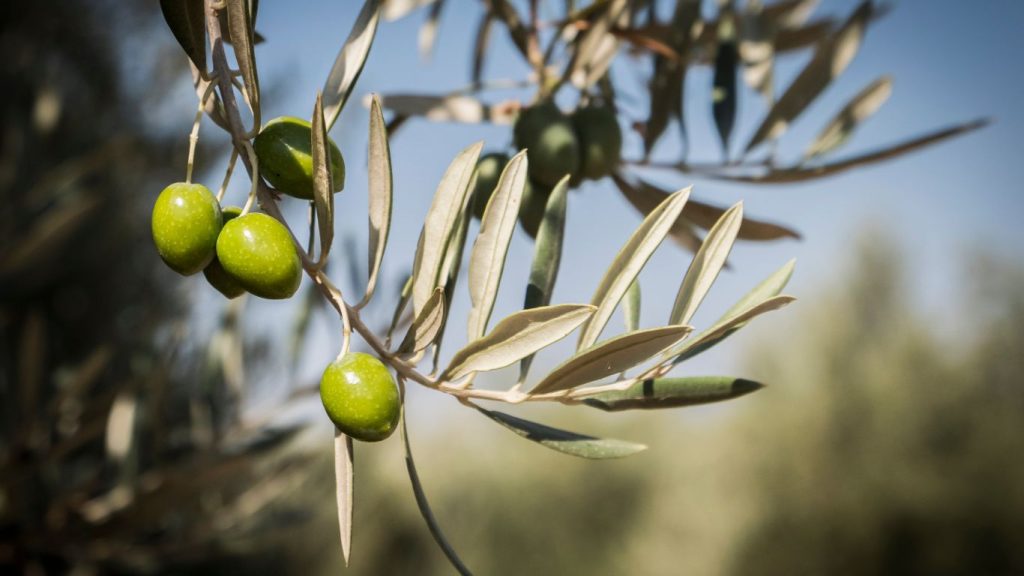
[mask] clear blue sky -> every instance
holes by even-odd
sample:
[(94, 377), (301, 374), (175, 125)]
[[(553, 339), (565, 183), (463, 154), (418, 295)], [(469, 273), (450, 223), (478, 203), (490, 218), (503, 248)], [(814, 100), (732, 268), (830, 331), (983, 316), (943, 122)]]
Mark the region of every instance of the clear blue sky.
[[(848, 249), (866, 223), (886, 228), (911, 267), (914, 291), (924, 310), (935, 315), (934, 330), (952, 338), (958, 327), (955, 315), (971, 311), (955, 287), (969, 251), (984, 247), (1023, 263), (1024, 229), (1018, 222), (1024, 210), (1024, 162), (1020, 158), (1020, 135), (1024, 133), (1024, 78), (1018, 62), (1024, 54), (1024, 1), (904, 0), (887, 17), (873, 25), (855, 62), (783, 140), (783, 150), (799, 150), (848, 99), (883, 73), (894, 76), (894, 92), (886, 106), (860, 130), (839, 156), (865, 151), (950, 124), (990, 115), (996, 122), (984, 130), (894, 161), (807, 184), (763, 187), (730, 185), (671, 176), (659, 178), (668, 187), (695, 183), (694, 197), (724, 205), (743, 198), (748, 215), (788, 223), (803, 233), (804, 240), (740, 245), (733, 253), (734, 272), (724, 273), (696, 319), (698, 327), (712, 320), (749, 287), (793, 256), (798, 259), (797, 273), (788, 291), (806, 300), (835, 282), (834, 273), (848, 261)], [(423, 63), (416, 50), (417, 32), (427, 13), (422, 10), (398, 22), (383, 22), (356, 93), (333, 132), (349, 164), (346, 190), (339, 198), (339, 234), (350, 229), (359, 240), (358, 263), (365, 267), (365, 151), (367, 112), (359, 103), (367, 92), (442, 93), (468, 83), (469, 49), (480, 12), (476, 2), (448, 1), (433, 59)], [(273, 88), (264, 94), (264, 119), (284, 114), (308, 117), (315, 96), (354, 20), (360, 1), (263, 2), (258, 29), (269, 39), (257, 50), (263, 83)], [(411, 121), (393, 139), (396, 209), (385, 267), (386, 279), (395, 282), (408, 268), (422, 219), (443, 169), (459, 150), (476, 140), (485, 140), (488, 148), (505, 148), (511, 138), (507, 127), (450, 125)], [(639, 219), (609, 182), (589, 183), (570, 198), (567, 251), (556, 297), (558, 301), (587, 301), (603, 270)], [(666, 244), (642, 276), (645, 326), (663, 323), (689, 259), (682, 251)], [(713, 158), (718, 146), (706, 107), (711, 75), (705, 70), (690, 75), (688, 110), (695, 157)], [(523, 234), (516, 234), (495, 318), (520, 307), (532, 248)], [(501, 30), (495, 32), (486, 76), (520, 78), (526, 72)], [(744, 342), (742, 335), (686, 366), (693, 373), (731, 373)], [(322, 343), (310, 351), (308, 377), (333, 356), (337, 329), (333, 324), (315, 327)], [(449, 356), (463, 341), (466, 293), (462, 283), (446, 349)], [(764, 108), (750, 95), (733, 136), (746, 140)], [(287, 319), (288, 308), (279, 303), (256, 302), (260, 318), (252, 322), (270, 327)], [(823, 0), (817, 12), (845, 15), (858, 3), (853, 0)], [(778, 81), (783, 88), (804, 60), (797, 58), (782, 63)], [(638, 78), (636, 70), (619, 66), (615, 77), (624, 82)], [(389, 315), (390, 299), (378, 298), (379, 319)], [(293, 207), (294, 225), (301, 226), (305, 208)], [(569, 350), (563, 347), (547, 358), (552, 363)], [(635, 155), (640, 141), (632, 137), (628, 150)], [(387, 284), (380, 296), (390, 296), (397, 287)], [(243, 182), (237, 180), (234, 195), (243, 196)], [(345, 275), (340, 261), (334, 274)]]

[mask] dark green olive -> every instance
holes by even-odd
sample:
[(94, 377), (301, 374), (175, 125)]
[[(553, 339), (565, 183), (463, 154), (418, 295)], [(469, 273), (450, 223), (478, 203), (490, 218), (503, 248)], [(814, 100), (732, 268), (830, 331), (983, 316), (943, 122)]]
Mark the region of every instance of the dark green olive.
[(233, 219), (224, 225), (216, 244), (217, 257), (223, 269), (247, 291), (259, 297), (271, 299), (283, 299), (291, 297), (300, 285), (302, 273), (301, 262), (296, 252), (290, 233), (285, 226), (271, 216), (260, 213), (250, 213)]
[(203, 270), (214, 257), (216, 243), (223, 221), (219, 204), (209, 189), (200, 184), (175, 183), (166, 187), (159, 195), (152, 212), (151, 225), (152, 234), (158, 253), (167, 265), (180, 274), (191, 275)]
[(545, 212), (547, 201), (551, 194), (552, 189), (527, 179), (520, 205), (518, 217), (519, 223), (523, 229), (530, 237), (535, 238)]
[(619, 165), (622, 143), (622, 133), (615, 114), (611, 109), (602, 107), (590, 107), (577, 110), (572, 116), (572, 121), (580, 142), (581, 150), (581, 177), (596, 180), (609, 175)]
[(345, 434), (359, 440), (372, 442), (383, 440), (392, 434), (397, 427), (401, 410), (400, 392), (390, 371), (378, 358), (368, 354), (356, 352), (347, 354), (329, 365), (323, 373), (320, 385), (320, 394), (325, 409), (332, 422)]
[(498, 184), (501, 174), (509, 160), (508, 154), (496, 152), (485, 155), (478, 161), (476, 169), (477, 178), (473, 196), (473, 214), (478, 219), (482, 219), (486, 205)]
[[(267, 123), (252, 144), (259, 161), (259, 171), (272, 186), (283, 193), (297, 198), (309, 200), (313, 199), (313, 162), (311, 152), (311, 126), (309, 122), (296, 117), (279, 117)], [(338, 192), (343, 189), (345, 180), (345, 163), (340, 151), (333, 140), (329, 139), (329, 151), (332, 174), (333, 191)]]
[[(245, 293), (245, 289), (236, 279), (226, 272), (220, 264), (219, 259), (215, 256), (211, 262), (203, 269), (203, 273), (208, 283), (229, 299), (235, 298)], [(241, 214), (241, 208), (237, 207), (227, 207), (222, 210), (223, 217), (225, 224), (229, 221), (237, 217)]]
[(529, 173), (535, 182), (553, 187), (566, 174), (577, 175), (580, 165), (580, 149), (578, 140), (571, 121), (552, 102), (545, 102), (526, 109), (520, 112), (513, 130), (516, 148), (528, 150)]

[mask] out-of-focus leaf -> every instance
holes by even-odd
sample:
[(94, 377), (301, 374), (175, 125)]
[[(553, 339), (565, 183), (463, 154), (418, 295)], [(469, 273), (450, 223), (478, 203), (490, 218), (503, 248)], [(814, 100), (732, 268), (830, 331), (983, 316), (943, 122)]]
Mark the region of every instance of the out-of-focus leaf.
[(336, 428), (334, 444), (336, 489), (336, 497), (340, 536), (340, 541), (344, 560), (347, 567), (350, 557), (352, 529), (354, 474), (354, 457), (352, 439)]
[(514, 313), (500, 321), (487, 335), (473, 341), (454, 355), (442, 378), (444, 380), (456, 380), (472, 372), (495, 370), (507, 366), (536, 352), (566, 337), (591, 315), (595, 310), (594, 306), (579, 304), (564, 304), (532, 308)]
[(592, 23), (576, 44), (576, 48), (566, 73), (566, 78), (577, 88), (584, 89), (594, 84), (605, 72), (618, 47), (618, 40), (611, 32), (613, 25), (617, 23), (626, 11), (628, 0), (610, 0), (601, 4), (600, 13), (596, 14)]
[(516, 10), (508, 0), (486, 0), (487, 5), (497, 18), (503, 22), (510, 35), (513, 42), (522, 55), (530, 59), (529, 32)]
[(825, 154), (838, 148), (844, 144), (860, 124), (876, 112), (888, 99), (892, 92), (892, 79), (888, 76), (884, 76), (868, 86), (850, 101), (827, 125), (805, 152), (805, 159)]
[(388, 139), (379, 98), (374, 96), (371, 102), (368, 151), (369, 257), (368, 265), (369, 277), (363, 303), (367, 303), (373, 296), (387, 244), (390, 229), (393, 195), (393, 183), (390, 153)]
[(779, 295), (788, 283), (794, 271), (796, 260), (791, 259), (753, 288), (723, 314), (720, 320), (724, 320), (745, 310), (759, 303)]
[(442, 96), (394, 94), (382, 96), (382, 105), (402, 116), (420, 116), (434, 122), (481, 123), (485, 122), (503, 125), (509, 125), (513, 123), (515, 115), (514, 109), (510, 107), (500, 107), (487, 105), (468, 95), (458, 94)]
[(609, 339), (577, 353), (557, 367), (542, 380), (530, 393), (537, 394), (571, 389), (626, 370), (643, 362), (676, 343), (692, 331), (690, 326), (667, 326), (631, 332)]
[(779, 137), (788, 127), (825, 89), (831, 82), (843, 72), (856, 55), (872, 12), (872, 1), (865, 0), (836, 33), (820, 46), (811, 60), (786, 90), (768, 113), (745, 148), (747, 154), (764, 141)]
[(681, 284), (669, 319), (669, 324), (687, 324), (700, 305), (725, 264), (735, 240), (743, 218), (742, 203), (737, 203), (725, 213), (707, 234), (701, 247), (694, 256)]
[(418, 508), (428, 527), (435, 541), (443, 551), (446, 557), (461, 576), (473, 576), (470, 571), (461, 560), (447, 540), (442, 531), (438, 522), (431, 509), (416, 469), (409, 441), (406, 418), (403, 407), (402, 424), (402, 434), (407, 470)]
[(728, 161), (729, 155), (729, 142), (735, 118), (738, 94), (736, 88), (737, 68), (739, 61), (735, 18), (730, 13), (728, 17), (723, 16), (719, 24), (718, 41), (713, 81), (712, 98), (712, 113), (722, 146), (723, 156)]
[(324, 107), (328, 130), (333, 126), (341, 112), (364, 66), (375, 36), (380, 14), (380, 0), (365, 0), (362, 8), (345, 43), (339, 52), (324, 85), (323, 91), (325, 100)]
[[(802, 236), (790, 228), (768, 222), (756, 220), (744, 216), (738, 235), (739, 239), (759, 241), (770, 240), (788, 237), (798, 239)], [(720, 207), (700, 202), (691, 198), (684, 209), (681, 217), (686, 219), (702, 229), (709, 230), (722, 216), (726, 210)], [(645, 182), (640, 185), (649, 186)]]
[(161, 9), (165, 20), (179, 44), (197, 69), (206, 77), (206, 66), (205, 13), (203, 0), (160, 0)]
[(483, 336), (493, 309), (503, 272), (506, 255), (517, 220), (521, 198), (526, 184), (528, 160), (525, 149), (512, 158), (504, 168), (494, 192), (488, 202), (481, 220), (480, 230), (471, 251), (468, 280), (471, 304), (468, 322), (468, 339), (473, 340)]
[(445, 310), (444, 293), (443, 288), (437, 288), (420, 313), (414, 320), (398, 350), (402, 354), (415, 354), (429, 346), (437, 337), (444, 323)]
[(448, 167), (436, 191), (430, 208), (425, 219), (413, 272), (412, 297), (414, 316), (418, 316), (435, 288), (439, 286), (441, 270), (450, 238), (455, 230), (459, 216), (463, 211), (471, 182), (483, 143), (479, 142), (464, 149)]
[(803, 25), (820, 2), (820, 0), (784, 0), (763, 6), (762, 13), (763, 18), (773, 26), (778, 29), (790, 28)]
[(604, 392), (585, 398), (584, 404), (607, 411), (618, 411), (634, 409), (655, 409), (680, 407), (704, 404), (729, 400), (740, 397), (763, 388), (762, 384), (748, 380), (725, 376), (693, 377), (647, 379), (636, 383), (626, 390)]
[(248, 0), (227, 0), (227, 8), (228, 28), (243, 81), (247, 92), (248, 102), (254, 118), (254, 125), (258, 127), (261, 123), (260, 89), (254, 49), (255, 43), (255, 36), (253, 18)]
[[(659, 206), (667, 198), (668, 193), (644, 185), (636, 186), (617, 173), (613, 173), (612, 178), (623, 195), (640, 214), (646, 216)], [(682, 218), (678, 218), (669, 231), (673, 239), (677, 244), (694, 253), (700, 248), (701, 240), (695, 233), (689, 223)]]
[(331, 170), (329, 166), (329, 155), (327, 130), (325, 121), (321, 94), (317, 93), (312, 119), (311, 136), (311, 151), (312, 161), (314, 202), (319, 230), (320, 246), (320, 254), (317, 262), (317, 266), (323, 266), (326, 262), (334, 239), (334, 197)]
[(485, 13), (477, 30), (474, 46), (474, 51), (473, 62), (471, 72), (471, 78), (474, 85), (479, 85), (482, 79), (486, 53), (494, 20), (493, 13), (488, 10)]
[(670, 195), (654, 209), (647, 216), (619, 252), (606, 272), (592, 298), (591, 303), (598, 308), (594, 315), (585, 323), (576, 349), (584, 349), (596, 342), (618, 304), (630, 286), (671, 228), (689, 197), (691, 188), (687, 187)]
[(413, 11), (421, 7), (428, 6), (438, 0), (385, 0), (382, 10), (384, 19), (388, 21), (393, 21), (404, 17)]
[(626, 332), (638, 331), (641, 307), (641, 292), (639, 280), (635, 279), (627, 291), (623, 301), (624, 324)]
[(762, 95), (769, 106), (774, 102), (774, 38), (777, 27), (765, 14), (764, 7), (759, 3), (755, 5), (748, 4), (747, 8), (739, 17), (739, 33), (738, 54), (743, 64), (743, 78), (748, 85)]
[(798, 28), (778, 30), (775, 36), (774, 43), (775, 52), (779, 54), (791, 52), (819, 44), (827, 39), (829, 35), (833, 33), (835, 23), (831, 18), (819, 20)]
[(782, 308), (796, 299), (792, 296), (780, 295), (765, 300), (731, 316), (724, 317), (710, 328), (665, 354), (667, 356), (675, 356), (673, 362), (677, 364), (703, 352), (720, 342), (744, 326), (753, 318), (764, 313)]
[(670, 47), (683, 57), (681, 62), (658, 54), (654, 60), (654, 71), (650, 83), (650, 116), (644, 130), (644, 144), (645, 156), (648, 156), (667, 126), (669, 119), (674, 115), (679, 121), (685, 142), (686, 138), (686, 126), (683, 102), (685, 95), (685, 83), (687, 68), (685, 60), (688, 56), (691, 48), (693, 31), (700, 15), (700, 2), (696, 0), (677, 0), (671, 22), (668, 40)]
[(614, 439), (604, 439), (579, 434), (543, 425), (500, 412), (477, 408), (481, 413), (520, 436), (553, 450), (575, 456), (590, 459), (608, 459), (625, 457), (646, 450), (646, 445)]
[(419, 32), (418, 45), (421, 57), (425, 60), (429, 60), (435, 45), (440, 18), (445, 2), (445, 0), (437, 0), (432, 4), (430, 12), (427, 19), (421, 27)]
[[(550, 304), (560, 266), (564, 234), (570, 175), (566, 175), (556, 184), (547, 200), (544, 216), (539, 226), (535, 241), (530, 275), (524, 299), (524, 310)], [(532, 354), (522, 359), (520, 374), (520, 381), (525, 380), (533, 358)]]

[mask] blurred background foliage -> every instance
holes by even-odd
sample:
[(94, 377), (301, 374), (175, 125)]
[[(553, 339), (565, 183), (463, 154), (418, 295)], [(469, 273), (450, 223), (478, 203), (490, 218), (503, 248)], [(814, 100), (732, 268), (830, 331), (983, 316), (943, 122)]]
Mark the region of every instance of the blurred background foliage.
[[(169, 84), (178, 80), (182, 65), (170, 36), (151, 34), (160, 21), (155, 3), (66, 0), (0, 3), (1, 80), (0, 115), (0, 574), (269, 573), (323, 574), (340, 572), (331, 461), (324, 442), (306, 443), (297, 429), (257, 427), (243, 418), (244, 371), (231, 360), (248, 349), (245, 371), (258, 371), (262, 341), (238, 337), (238, 308), (227, 307), (212, 332), (198, 333), (182, 313), (193, 303), (189, 281), (169, 285), (150, 244), (147, 218), (153, 191), (178, 176), (185, 161), (182, 130), (167, 132), (143, 110), (160, 110)], [(707, 407), (656, 415), (571, 410), (559, 422), (651, 444), (648, 453), (622, 461), (590, 463), (542, 450), (470, 415), (437, 427), (428, 413), (411, 413), (421, 474), (437, 514), (467, 563), (481, 574), (1024, 574), (1024, 397), (1020, 392), (1024, 345), (1024, 272), (1016, 263), (977, 253), (966, 259), (959, 292), (975, 313), (956, 319), (957, 306), (923, 317), (899, 251), (878, 231), (868, 230), (857, 248), (838, 256), (833, 283), (807, 295), (794, 311), (755, 327), (743, 374), (772, 386), (727, 408)], [(433, 543), (414, 506), (396, 438), (360, 453), (353, 574), (448, 574), (451, 569)], [(930, 327), (951, 322), (966, 322), (955, 342), (935, 337)]]

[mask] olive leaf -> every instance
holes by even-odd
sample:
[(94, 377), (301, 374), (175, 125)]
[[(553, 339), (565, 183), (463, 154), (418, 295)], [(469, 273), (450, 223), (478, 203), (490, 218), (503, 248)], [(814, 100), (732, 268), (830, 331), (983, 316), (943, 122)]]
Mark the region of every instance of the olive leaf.
[(671, 117), (677, 117), (684, 140), (686, 142), (686, 126), (684, 109), (685, 85), (688, 67), (685, 60), (688, 56), (691, 48), (693, 30), (700, 16), (700, 0), (677, 0), (670, 24), (669, 44), (681, 58), (676, 60), (660, 54), (654, 57), (654, 72), (650, 81), (650, 115), (644, 130), (644, 156), (649, 156), (655, 144), (663, 133)]
[(160, 0), (160, 6), (164, 18), (175, 38), (195, 67), (204, 78), (207, 74), (206, 67), (205, 13), (203, 0)]
[(388, 0), (384, 5), (382, 11), (384, 19), (388, 21), (392, 21), (400, 19), (406, 16), (413, 11), (417, 9), (432, 4), (438, 0)]
[(479, 233), (473, 245), (470, 257), (468, 280), (471, 304), (468, 322), (468, 338), (472, 340), (483, 336), (492, 311), (500, 283), (509, 246), (516, 225), (521, 199), (526, 183), (528, 162), (525, 150), (520, 152), (509, 161), (503, 170), (496, 187), (486, 206), (481, 222)]
[(622, 372), (647, 360), (678, 342), (693, 330), (690, 326), (667, 326), (636, 331), (618, 336), (604, 341), (579, 352), (558, 366), (533, 388), (531, 395), (570, 389)]
[(729, 160), (729, 143), (735, 119), (738, 95), (736, 87), (737, 68), (739, 61), (739, 54), (737, 44), (735, 18), (729, 10), (728, 15), (723, 15), (719, 22), (717, 50), (714, 65), (712, 97), (712, 114), (722, 147), (724, 159)]
[(479, 85), (482, 79), (486, 53), (494, 20), (493, 12), (487, 9), (478, 27), (474, 45), (474, 54), (471, 72), (471, 80), (474, 85)]
[(418, 315), (435, 288), (439, 285), (441, 270), (447, 250), (449, 240), (456, 228), (456, 223), (466, 204), (466, 199), (483, 143), (479, 142), (464, 149), (448, 167), (436, 191), (430, 208), (425, 219), (413, 271), (412, 298), (414, 315)]
[(386, 127), (379, 98), (374, 94), (371, 104), (369, 130), (368, 155), (368, 194), (369, 242), (368, 267), (369, 275), (365, 295), (360, 305), (368, 304), (375, 290), (389, 235), (393, 197), (393, 181), (390, 152)]
[(353, 506), (354, 470), (354, 456), (352, 439), (336, 428), (334, 445), (336, 492), (341, 547), (346, 567), (349, 562), (351, 547)]
[(460, 575), (467, 576), (473, 575), (461, 560), (447, 540), (431, 509), (415, 466), (407, 429), (407, 422), (403, 402), (402, 426), (401, 430), (407, 471), (418, 508), (432, 536), (444, 553), (446, 557)]
[(595, 5), (595, 10), (599, 10), (587, 30), (578, 41), (571, 61), (564, 76), (575, 86), (582, 89), (590, 86), (602, 76), (607, 69), (618, 47), (618, 41), (611, 32), (612, 27), (626, 11), (628, 0), (611, 0)]
[(555, 428), (523, 419), (504, 413), (476, 407), (479, 412), (520, 436), (553, 450), (579, 457), (590, 459), (609, 459), (625, 457), (646, 450), (646, 445), (614, 439), (606, 439), (583, 435)]
[(669, 320), (670, 324), (687, 324), (707, 294), (723, 267), (734, 243), (742, 221), (742, 201), (728, 210), (708, 233), (701, 247), (694, 256), (680, 286)]
[(107, 456), (113, 462), (123, 462), (132, 450), (135, 438), (135, 430), (138, 413), (138, 400), (134, 392), (127, 390), (123, 390), (117, 394), (111, 405), (105, 431), (105, 448)]
[(763, 7), (761, 14), (764, 20), (777, 29), (790, 28), (800, 26), (805, 23), (818, 4), (821, 0), (784, 0)]
[(227, 8), (228, 30), (231, 36), (233, 47), (246, 91), (247, 101), (252, 112), (254, 120), (254, 126), (259, 127), (261, 122), (260, 90), (254, 49), (255, 43), (253, 17), (249, 0), (227, 0)]
[(745, 310), (758, 303), (779, 295), (788, 283), (795, 269), (796, 259), (791, 259), (778, 269), (767, 277), (747, 293), (723, 314), (720, 320), (724, 320)]
[(311, 149), (313, 177), (314, 206), (319, 229), (320, 247), (320, 254), (317, 261), (317, 266), (323, 266), (327, 261), (334, 237), (334, 197), (329, 157), (329, 143), (323, 111), (322, 96), (318, 91), (312, 118), (311, 135)]
[[(390, 341), (394, 332), (401, 322), (403, 313), (407, 307), (411, 299), (413, 278), (411, 273), (407, 278), (400, 293), (398, 302), (393, 313), (393, 317), (386, 334), (386, 340)], [(422, 246), (422, 233), (418, 244), (418, 248)]]
[[(613, 173), (612, 178), (620, 191), (630, 204), (641, 214), (646, 216), (658, 207), (668, 197), (668, 193), (643, 184), (635, 185), (629, 182), (620, 173)], [(674, 241), (679, 245), (692, 252), (696, 252), (701, 244), (701, 239), (694, 231), (691, 225), (682, 218), (678, 218), (673, 224), (669, 231)]]
[(530, 34), (515, 8), (506, 0), (486, 0), (489, 8), (495, 15), (500, 20), (504, 23), (514, 44), (520, 52), (529, 60), (530, 58), (530, 50), (529, 43)]
[[(550, 304), (561, 261), (570, 176), (566, 175), (555, 186), (547, 199), (543, 218), (538, 228), (534, 245), (534, 252), (529, 279), (524, 299), (524, 310)], [(531, 353), (522, 360), (520, 371), (520, 381), (526, 380), (533, 357)]]
[(782, 308), (795, 300), (793, 296), (779, 295), (767, 299), (751, 306), (731, 316), (725, 316), (711, 327), (693, 338), (667, 352), (665, 356), (669, 357), (674, 356), (673, 363), (678, 364), (703, 352), (720, 342), (747, 324), (751, 319), (764, 313)]
[(414, 319), (398, 349), (399, 354), (414, 354), (428, 347), (438, 336), (444, 324), (444, 319), (446, 311), (445, 302), (445, 290), (437, 287), (419, 315)]
[(427, 19), (424, 23), (419, 32), (418, 41), (419, 49), (421, 56), (424, 60), (429, 60), (436, 40), (440, 17), (445, 1), (443, 0), (436, 0), (432, 5)]
[(440, 379), (450, 381), (458, 379), (473, 372), (495, 370), (512, 364), (566, 337), (591, 315), (596, 310), (593, 306), (581, 304), (562, 304), (532, 308), (516, 312), (501, 320), (487, 335), (472, 341), (456, 353)]
[(637, 382), (625, 390), (604, 392), (587, 397), (582, 401), (587, 405), (607, 411), (617, 411), (635, 409), (651, 409), (672, 408), (704, 404), (734, 399), (756, 391), (764, 387), (762, 384), (748, 380), (725, 376), (703, 376), (698, 377), (664, 378), (648, 379)]
[(623, 300), (623, 305), (624, 323), (626, 332), (632, 332), (638, 330), (640, 317), (641, 305), (641, 292), (639, 279), (635, 279), (627, 291)]
[(689, 196), (691, 188), (687, 187), (672, 194), (651, 211), (619, 252), (606, 272), (591, 301), (598, 309), (592, 318), (585, 323), (576, 349), (586, 349), (597, 340), (624, 294), (662, 241), (675, 222)]
[[(441, 280), (445, 282), (445, 310), (450, 309), (459, 277), (468, 233), (469, 224), (472, 219), (468, 211), (472, 198), (472, 193), (466, 195), (463, 206), (455, 225), (455, 231), (451, 237), (449, 243), (442, 266)], [(438, 368), (441, 349), (446, 331), (447, 319), (447, 313), (442, 320), (441, 331), (437, 338), (433, 353), (433, 369), (436, 373)], [(476, 172), (467, 188), (472, 191), (476, 189)]]
[(380, 0), (365, 0), (347, 39), (338, 54), (322, 89), (325, 96), (325, 114), (328, 130), (333, 126), (341, 112), (364, 66), (375, 36), (380, 14)]
[(864, 0), (838, 31), (819, 46), (813, 57), (770, 110), (747, 145), (744, 154), (748, 153), (764, 141), (779, 137), (788, 127), (825, 89), (830, 83), (844, 71), (856, 55), (872, 13), (872, 1)]
[(502, 108), (488, 105), (473, 97), (463, 94), (452, 94), (441, 96), (414, 94), (394, 94), (382, 96), (383, 106), (401, 116), (418, 116), (434, 122), (451, 122), (475, 124), (485, 122), (494, 124), (509, 125), (513, 123), (515, 115), (512, 108)]
[[(773, 240), (786, 237), (798, 239), (802, 237), (799, 233), (787, 227), (768, 222), (752, 219), (745, 214), (736, 237), (740, 239), (759, 241)], [(725, 213), (726, 209), (695, 200), (691, 198), (682, 212), (681, 217), (697, 226), (709, 231)]]
[(892, 80), (890, 76), (883, 76), (868, 86), (855, 96), (827, 125), (807, 149), (804, 155), (805, 160), (810, 158), (828, 153), (842, 146), (854, 132), (858, 125), (875, 113), (888, 99), (892, 92)]

